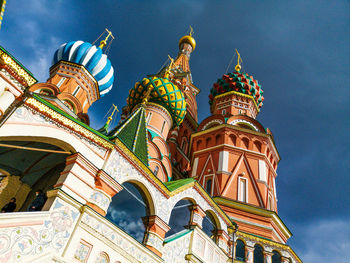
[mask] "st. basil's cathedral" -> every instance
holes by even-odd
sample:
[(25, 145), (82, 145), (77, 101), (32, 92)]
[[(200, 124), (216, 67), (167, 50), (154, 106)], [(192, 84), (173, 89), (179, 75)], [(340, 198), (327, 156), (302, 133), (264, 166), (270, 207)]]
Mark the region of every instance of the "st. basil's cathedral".
[[(280, 157), (271, 131), (256, 120), (264, 101), (262, 87), (255, 78), (241, 70), (239, 53), (236, 67), (232, 73), (225, 74), (214, 83), (208, 95), (211, 115), (199, 123), (196, 97), (201, 90), (193, 83), (189, 58), (195, 54), (196, 42), (191, 33), (180, 38), (178, 56), (167, 63), (158, 73), (147, 75), (130, 87), (126, 105), (121, 110), (121, 119), (117, 125), (112, 125), (114, 109), (104, 126), (96, 130), (90, 126), (88, 111), (91, 105), (109, 94), (113, 86), (115, 71), (105, 51), (113, 35), (108, 30), (98, 46), (82, 41), (71, 41), (60, 46), (54, 54), (48, 80), (42, 84), (12, 55), (4, 47), (0, 47), (0, 207), (4, 207), (15, 197), (16, 210), (0, 214), (0, 262), (95, 262), (106, 263), (129, 262), (156, 263), (193, 262), (221, 263), (236, 262), (259, 263), (291, 263), (302, 262), (290, 246), (285, 244), (292, 234), (277, 213), (276, 172)], [(140, 218), (144, 231), (139, 239), (112, 220), (109, 214), (113, 205), (130, 185), (139, 193), (130, 193), (146, 206)], [(174, 210), (183, 202), (189, 219), (179, 232), (171, 224), (176, 220)], [(38, 192), (46, 195), (45, 201), (38, 211), (27, 211), (37, 199)], [(123, 198), (123, 206), (129, 206)], [(209, 228), (204, 226), (208, 220)]]

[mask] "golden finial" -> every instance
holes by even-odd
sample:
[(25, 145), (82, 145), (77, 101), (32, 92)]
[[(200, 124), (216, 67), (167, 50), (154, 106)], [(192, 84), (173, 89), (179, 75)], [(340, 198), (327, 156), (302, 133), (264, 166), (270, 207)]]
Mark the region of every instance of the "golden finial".
[(240, 55), (238, 51), (237, 50), (236, 48), (235, 50), (236, 52), (238, 57), (237, 58), (237, 65), (235, 66), (235, 70), (239, 72), (241, 70), (241, 66), (242, 60)]
[(194, 32), (192, 26), (190, 24), (189, 28), (190, 26), (190, 31), (189, 35), (192, 36)]
[(179, 41), (179, 47), (181, 50), (181, 45), (184, 43), (189, 43), (192, 47), (192, 51), (194, 50), (196, 46), (196, 42), (192, 35), (193, 35), (194, 32), (192, 26), (188, 26), (190, 27), (190, 31), (188, 35), (183, 36)]
[(168, 55), (168, 57), (170, 61), (170, 63), (166, 70), (165, 74), (165, 78), (168, 78), (170, 74), (170, 70), (172, 69), (174, 63), (174, 59)]
[(109, 31), (106, 27), (105, 31), (106, 30), (108, 34), (107, 35), (105, 39), (100, 42), (99, 48), (102, 49), (107, 45), (107, 40), (108, 42), (109, 37), (113, 37), (111, 38), (114, 39), (114, 37), (111, 31)]
[(107, 123), (106, 121), (106, 125), (110, 125), (108, 124), (112, 121), (114, 113), (115, 113), (115, 111), (119, 112), (119, 111), (116, 105), (113, 104), (114, 109), (113, 110), (111, 114), (108, 118)]
[(146, 93), (143, 99), (142, 104), (145, 105), (148, 101), (150, 95), (153, 89), (153, 85), (149, 85)]

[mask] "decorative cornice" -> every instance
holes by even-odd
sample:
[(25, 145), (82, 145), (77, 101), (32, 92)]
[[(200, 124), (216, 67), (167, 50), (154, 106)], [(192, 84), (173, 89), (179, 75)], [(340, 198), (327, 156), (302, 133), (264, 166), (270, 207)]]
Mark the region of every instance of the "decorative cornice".
[(298, 262), (302, 263), (301, 259), (300, 259), (289, 245), (283, 244), (270, 240), (265, 239), (257, 236), (246, 233), (245, 232), (237, 231), (236, 235), (237, 235), (238, 238), (244, 238), (245, 240), (249, 239), (247, 240), (253, 241), (260, 244), (271, 246), (271, 247), (283, 250), (288, 250)]
[(28, 72), (23, 66), (14, 59), (11, 55), (6, 52), (1, 48), (0, 51), (0, 57), (4, 64), (8, 66), (20, 77), (24, 79), (27, 84), (27, 86), (30, 86), (37, 82), (37, 80), (32, 76)]
[(224, 128), (227, 128), (244, 132), (259, 136), (261, 136), (270, 139), (271, 144), (274, 149), (279, 161), (281, 157), (280, 156), (278, 151), (275, 145), (275, 143), (272, 135), (263, 133), (261, 132), (251, 130), (228, 124), (222, 124), (215, 126), (206, 130), (200, 131), (192, 134), (190, 138), (190, 149), (192, 149), (192, 146), (193, 138), (196, 137), (200, 136), (204, 134), (210, 133), (217, 130)]
[(253, 96), (249, 95), (234, 91), (231, 91), (215, 96), (213, 102), (213, 106), (215, 102), (215, 101), (220, 98), (224, 97), (228, 95), (235, 95), (248, 98), (252, 100), (257, 111), (258, 112), (260, 112), (260, 110)]
[(224, 198), (220, 197), (214, 197), (213, 199), (219, 204), (234, 208), (251, 213), (262, 216), (267, 217), (272, 219), (274, 223), (278, 226), (281, 231), (287, 238), (287, 239), (291, 237), (293, 235), (292, 234), (287, 227), (279, 217), (276, 212), (257, 207), (251, 205), (238, 202)]
[(38, 111), (42, 114), (53, 120), (70, 129), (82, 136), (87, 138), (91, 140), (97, 144), (105, 148), (109, 149), (113, 149), (114, 147), (113, 143), (110, 142), (106, 140), (80, 125), (76, 122), (62, 115), (58, 112), (45, 105), (34, 98), (28, 98), (25, 103), (25, 104)]

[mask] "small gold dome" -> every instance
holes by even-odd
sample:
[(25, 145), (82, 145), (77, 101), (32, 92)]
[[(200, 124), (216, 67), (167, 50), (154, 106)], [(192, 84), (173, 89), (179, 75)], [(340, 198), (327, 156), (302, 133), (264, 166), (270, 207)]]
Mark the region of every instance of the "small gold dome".
[(192, 47), (192, 51), (194, 50), (196, 46), (196, 42), (194, 38), (193, 37), (189, 35), (186, 35), (182, 37), (179, 41), (179, 48), (181, 48), (181, 45), (184, 43), (189, 43)]

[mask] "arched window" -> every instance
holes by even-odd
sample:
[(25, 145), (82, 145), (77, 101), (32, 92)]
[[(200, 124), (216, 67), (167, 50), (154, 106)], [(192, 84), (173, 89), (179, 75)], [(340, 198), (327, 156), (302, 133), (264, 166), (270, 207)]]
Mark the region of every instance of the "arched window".
[(183, 137), (182, 140), (181, 146), (181, 150), (186, 154), (187, 145), (187, 141), (186, 137)]
[(165, 237), (168, 237), (177, 233), (185, 229), (189, 225), (191, 213), (189, 208), (194, 204), (190, 201), (185, 199), (178, 201), (172, 210), (169, 222), (170, 230), (166, 233)]
[(154, 173), (155, 176), (156, 174), (156, 177), (159, 171), (159, 167), (157, 166), (156, 166), (153, 173)]
[(236, 136), (232, 134), (231, 133), (230, 138), (232, 145), (234, 145), (235, 147), (236, 143)]
[(245, 244), (242, 240), (238, 239), (236, 242), (236, 255), (235, 259), (238, 260), (246, 262), (245, 261)]
[(209, 136), (206, 140), (206, 147), (208, 147), (209, 146), (211, 142), (211, 138)]
[(212, 193), (211, 189), (212, 191), (212, 179), (208, 179), (206, 183), (206, 189), (207, 193), (211, 195)]
[(264, 263), (264, 259), (263, 250), (262, 246), (261, 246), (257, 244), (254, 247), (254, 254), (253, 259), (254, 257), (254, 263)]
[(121, 228), (140, 242), (144, 241), (143, 240), (145, 229), (144, 225), (142, 221), (142, 217), (149, 216), (151, 212), (150, 209), (149, 203), (144, 192), (136, 183), (130, 182), (126, 182), (122, 184), (124, 189), (114, 196), (110, 205), (107, 212), (106, 218), (108, 219)]
[(254, 145), (257, 151), (261, 152), (261, 143), (258, 141), (254, 141)]
[(202, 142), (202, 140), (198, 140), (197, 143), (197, 145), (196, 150), (200, 150)]
[(281, 256), (279, 252), (274, 250), (273, 253), (272, 259), (272, 263), (281, 263)]
[(161, 129), (161, 133), (163, 133), (165, 127), (166, 121), (163, 121), (162, 128)]
[(206, 216), (203, 218), (202, 225), (202, 231), (210, 237), (215, 243), (217, 242), (216, 237), (217, 239), (217, 232), (218, 228), (216, 224), (213, 216), (208, 212), (206, 212)]
[(221, 142), (221, 136), (219, 133), (218, 136), (217, 134), (215, 138), (216, 140), (216, 145), (220, 144)]
[(243, 138), (242, 141), (243, 145), (247, 150), (249, 146), (249, 142), (248, 138)]
[(108, 254), (104, 252), (101, 252), (98, 256), (95, 261), (95, 263), (108, 263), (110, 262)]

